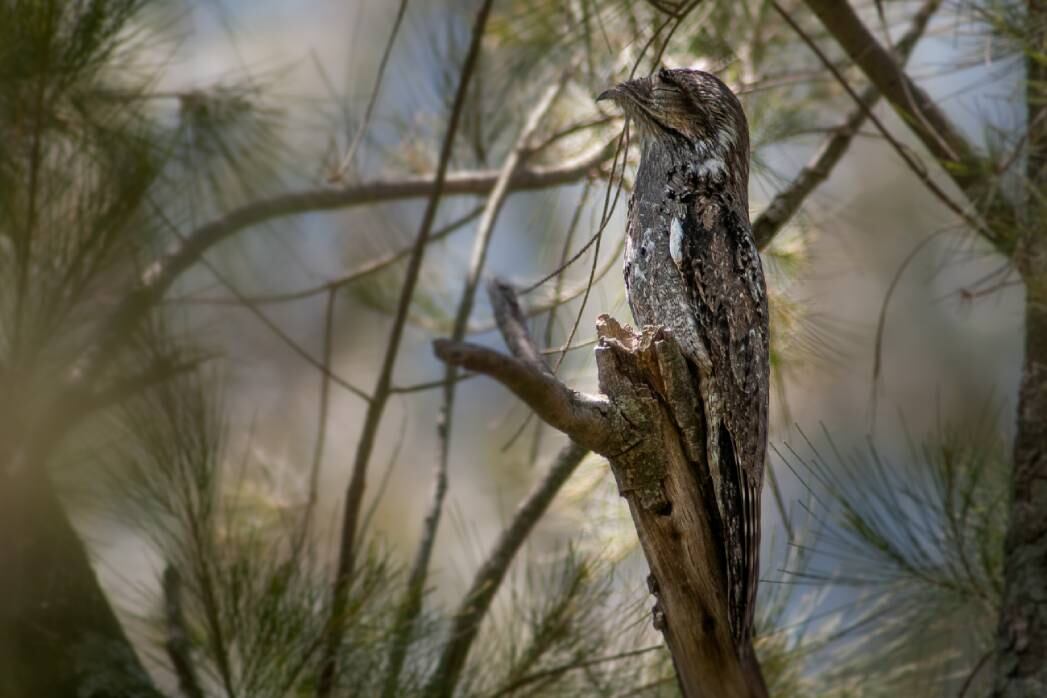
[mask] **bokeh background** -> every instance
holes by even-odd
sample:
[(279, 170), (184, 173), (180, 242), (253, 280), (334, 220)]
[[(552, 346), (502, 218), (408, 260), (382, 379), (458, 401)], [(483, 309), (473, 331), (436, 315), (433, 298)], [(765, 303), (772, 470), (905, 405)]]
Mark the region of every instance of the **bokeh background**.
[[(1021, 290), (998, 273), (1003, 264), (919, 183), (894, 152), (866, 124), (845, 157), (778, 239), (766, 262), (772, 286), (793, 311), (788, 361), (772, 398), (771, 462), (798, 537), (818, 524), (809, 511), (811, 476), (800, 461), (818, 451), (832, 467), (835, 453), (867, 452), (871, 442), (884, 459), (909, 468), (914, 444), (950, 424), (1010, 428), (1020, 365)], [(258, 137), (251, 182), (239, 196), (322, 184), (360, 122), (397, 9), (389, 0), (227, 1), (160, 7), (153, 17), (160, 40), (148, 50), (162, 70), (157, 90), (181, 94), (206, 84), (249, 85), (269, 112), (274, 148)], [(178, 330), (224, 357), (213, 379), (225, 381), (231, 428), (229, 457), (248, 464), (248, 487), (263, 518), (302, 507), (315, 444), (322, 377), (254, 314), (235, 304), (210, 271), (197, 267), (180, 282), (168, 300)], [(520, 403), (492, 381), (475, 377), (460, 384), (452, 443), (449, 499), (434, 558), (431, 603), (454, 604), (491, 543), (564, 440), (536, 423)], [(365, 136), (348, 179), (366, 181), (429, 168), (472, 17), (470, 2), (427, 0), (410, 3)], [(407, 201), (292, 217), (248, 230), (208, 253), (208, 260), (247, 297), (311, 287), (410, 244), (425, 202)], [(946, 3), (911, 56), (909, 71), (980, 146), (1019, 127), (1022, 72), (970, 23), (961, 3)], [(366, 498), (377, 507), (368, 533), (405, 565), (421, 533), (437, 451), (438, 389), (395, 396), (382, 420)], [(526, 558), (539, 561), (570, 546), (603, 552), (620, 562), (613, 593), (642, 602), (645, 565), (634, 544), (630, 519), (604, 462), (591, 456), (572, 479), (527, 546)], [(823, 75), (813, 81), (832, 96), (776, 123), (773, 111), (785, 102), (772, 87), (739, 85), (757, 137), (750, 197), (753, 215), (808, 162), (826, 132), (851, 108)], [(552, 271), (585, 185), (513, 194), (499, 220), (486, 271), (526, 285)], [(431, 340), (446, 335), (468, 263), (474, 223), (430, 247), (393, 382), (405, 386), (439, 380), (444, 367), (432, 356)], [(86, 533), (100, 578), (128, 619), (148, 612), (162, 562), (140, 533), (107, 510), (85, 502), (76, 509), (77, 522)], [(402, 264), (350, 286), (337, 296), (332, 371), (365, 390), (370, 389), (390, 329), (389, 310)], [(530, 76), (505, 56), (523, 53), (495, 37), (478, 78), (504, 106), (505, 121), (484, 124), (496, 154), (462, 153), (451, 169), (496, 169), (542, 81), (554, 79), (545, 63)], [(322, 556), (336, 547), (340, 509), (365, 406), (357, 397), (332, 386), (315, 531)], [(325, 296), (261, 305), (269, 320), (315, 357), (323, 350)], [(791, 584), (783, 513), (768, 492), (764, 498), (764, 586)], [(590, 341), (598, 312), (630, 320), (618, 263), (591, 290), (574, 344)], [(723, 56), (697, 57), (685, 30), (667, 50), (663, 64), (732, 71)], [(591, 345), (571, 351), (560, 373), (569, 384), (592, 391), (596, 382)], [(561, 122), (598, 115), (586, 82), (571, 84), (555, 118)], [(595, 181), (580, 220), (575, 249), (597, 229), (607, 181)], [(622, 53), (594, 50), (595, 75), (614, 81), (637, 48), (626, 40)], [(486, 299), (478, 299), (471, 339), (500, 348)], [(614, 255), (624, 228), (624, 193), (600, 245), (601, 266)], [(500, 3), (504, 21), (527, 24), (551, 3)], [(452, 197), (440, 206), (441, 223), (466, 214), (478, 203), (476, 197)], [(810, 62), (802, 45), (776, 46), (783, 70)], [(553, 345), (562, 342), (580, 305), (576, 300), (559, 313)], [(888, 3), (892, 36), (902, 33), (909, 3)], [(592, 259), (587, 254), (567, 271), (566, 288), (584, 282)], [(847, 607), (861, 592), (834, 589), (827, 607)], [(905, 126), (882, 104), (875, 113), (898, 135)], [(789, 610), (805, 613), (801, 593)], [(574, 153), (595, 141), (579, 137)]]

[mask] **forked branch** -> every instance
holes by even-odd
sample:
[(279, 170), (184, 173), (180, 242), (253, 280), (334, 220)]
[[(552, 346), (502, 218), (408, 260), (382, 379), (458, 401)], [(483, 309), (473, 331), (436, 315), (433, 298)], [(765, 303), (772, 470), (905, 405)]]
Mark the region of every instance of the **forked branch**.
[[(810, 193), (828, 178), (839, 161), (843, 158), (855, 136), (867, 119), (869, 112), (880, 98), (880, 92), (876, 85), (870, 85), (860, 94), (860, 105), (856, 106), (839, 127), (835, 128), (821, 145), (813, 158), (786, 187), (780, 190), (762, 213), (753, 220), (752, 226), (754, 236), (760, 249), (764, 249), (799, 209)], [(914, 16), (909, 28), (893, 50), (899, 66), (904, 66), (918, 41), (922, 37), (931, 18), (940, 5), (942, 0), (927, 0)]]
[(740, 656), (732, 640), (726, 608), (726, 581), (712, 495), (705, 480), (708, 472), (699, 444), (704, 437), (692, 375), (674, 339), (662, 328), (647, 327), (639, 334), (603, 314), (598, 320), (596, 353), (601, 395), (582, 395), (557, 380), (529, 350), (513, 290), (501, 282), (489, 287), (499, 326), (515, 357), (482, 346), (438, 340), (433, 347), (442, 360), (495, 378), (526, 402), (542, 420), (567, 434), (572, 440), (608, 459), (622, 495), (627, 499), (641, 545), (651, 570), (652, 591), (658, 599), (653, 616), (673, 656), (680, 683), (686, 696), (766, 696), (756, 663)]

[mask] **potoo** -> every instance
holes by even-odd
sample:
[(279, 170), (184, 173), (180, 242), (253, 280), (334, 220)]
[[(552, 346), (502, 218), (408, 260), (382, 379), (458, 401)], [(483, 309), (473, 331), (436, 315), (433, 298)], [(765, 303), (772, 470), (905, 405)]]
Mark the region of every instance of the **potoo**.
[(637, 126), (642, 140), (642, 155), (629, 207), (624, 272), (628, 298), (636, 323), (668, 328), (687, 358), (702, 405), (706, 463), (694, 463), (714, 523), (721, 535), (728, 611), (732, 634), (741, 652), (748, 651), (757, 583), (762, 480), (766, 447), (769, 373), (767, 296), (760, 258), (750, 227), (747, 198), (749, 147), (747, 120), (736, 97), (719, 78), (698, 70), (662, 70), (653, 76), (621, 83), (596, 98), (614, 100)]

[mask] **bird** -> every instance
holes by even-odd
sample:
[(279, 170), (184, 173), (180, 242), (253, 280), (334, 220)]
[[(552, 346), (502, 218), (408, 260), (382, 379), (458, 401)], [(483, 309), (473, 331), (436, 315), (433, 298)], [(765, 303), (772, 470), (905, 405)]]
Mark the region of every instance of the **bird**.
[(636, 323), (667, 328), (687, 360), (702, 407), (705, 464), (694, 464), (703, 490), (712, 493), (710, 507), (722, 541), (721, 560), (725, 571), (727, 612), (733, 639), (740, 654), (750, 653), (759, 564), (761, 494), (766, 448), (769, 387), (769, 325), (767, 292), (759, 252), (752, 233), (748, 209), (749, 139), (747, 120), (737, 97), (718, 77), (700, 70), (662, 68), (651, 75), (623, 82), (601, 93), (596, 99), (614, 101), (639, 132), (641, 155), (627, 214), (624, 273), (628, 302)]

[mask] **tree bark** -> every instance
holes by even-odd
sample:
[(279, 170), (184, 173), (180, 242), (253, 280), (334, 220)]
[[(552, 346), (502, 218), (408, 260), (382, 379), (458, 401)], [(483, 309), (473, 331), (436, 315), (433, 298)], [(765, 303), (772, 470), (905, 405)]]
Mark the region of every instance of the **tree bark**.
[(1047, 241), (1041, 237), (1032, 242), (1024, 252), (1022, 268), (1026, 289), (1024, 362), (1020, 386), (1011, 483), (1011, 510), (1004, 546), (1004, 587), (998, 636), (994, 695), (1003, 698), (1015, 698), (1047, 695)]
[(1013, 457), (1010, 516), (1004, 546), (1004, 587), (997, 641), (994, 695), (1003, 698), (1047, 695), (1047, 227), (1044, 216), (1047, 210), (1041, 200), (1047, 184), (1047, 63), (1035, 55), (1047, 42), (1047, 4), (1041, 0), (1027, 0), (1029, 35), (1026, 60), (1027, 152), (1026, 171), (1027, 198), (1026, 229), (1014, 259), (1025, 286), (1025, 341)]
[(627, 500), (641, 546), (651, 570), (648, 584), (657, 601), (653, 611), (655, 627), (661, 630), (670, 649), (684, 696), (767, 696), (763, 679), (748, 647), (743, 658), (734, 647), (727, 611), (723, 540), (710, 509), (715, 497), (703, 446), (705, 442), (701, 403), (692, 387), (694, 380), (677, 343), (662, 330), (648, 327), (639, 335), (604, 315), (598, 322), (599, 345), (596, 351), (600, 386), (632, 426), (634, 442), (609, 460), (620, 491)]
[(1011, 477), (1011, 506), (1004, 546), (1004, 587), (998, 630), (993, 696), (1012, 698), (1047, 695), (1047, 230), (1043, 194), (1047, 186), (1047, 64), (1041, 59), (1047, 40), (1047, 4), (1042, 0), (1026, 0), (1026, 132), (1024, 139), (1026, 151), (1024, 211), (999, 197), (986, 198), (998, 171), (978, 154), (929, 96), (906, 75), (867, 29), (849, 3), (836, 0), (804, 0), (854, 62), (900, 114), (930, 153), (945, 165), (947, 171), (989, 225), (989, 239), (1000, 253), (1011, 258), (1025, 285), (1025, 338)]
[[(655, 626), (661, 631), (671, 652), (682, 691), (686, 697), (761, 698), (767, 695), (759, 668), (748, 647), (739, 653), (732, 638), (727, 611), (723, 543), (708, 504), (714, 501), (705, 457), (702, 412), (689, 368), (674, 339), (663, 328), (647, 327), (639, 334), (604, 315), (598, 321), (597, 367), (602, 395), (590, 396), (573, 391), (533, 364), (516, 346), (513, 319), (499, 316), (499, 326), (517, 357), (508, 357), (484, 346), (440, 340), (433, 345), (438, 356), (445, 361), (495, 378), (527, 403), (546, 422), (564, 432), (577, 443), (608, 458), (621, 493), (628, 502), (640, 543), (651, 570), (651, 589), (657, 600), (653, 613)], [(491, 286), (492, 295), (511, 293), (503, 284)], [(496, 308), (513, 306), (494, 296), (492, 303)]]
[(906, 122), (930, 153), (939, 161), (951, 165), (947, 170), (959, 187), (969, 194), (983, 184), (982, 162), (967, 140), (929, 95), (909, 77), (894, 56), (877, 41), (847, 0), (805, 0), (808, 7), (829, 31), (851, 59)]

